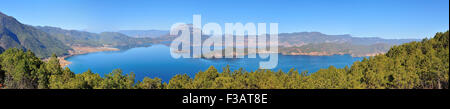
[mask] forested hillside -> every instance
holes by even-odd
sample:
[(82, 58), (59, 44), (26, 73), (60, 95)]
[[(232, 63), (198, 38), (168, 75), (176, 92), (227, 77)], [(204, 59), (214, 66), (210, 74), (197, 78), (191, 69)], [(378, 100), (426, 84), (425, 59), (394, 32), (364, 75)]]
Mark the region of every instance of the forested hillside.
[(6, 15), (0, 12), (0, 52), (6, 49), (11, 48), (17, 48), (21, 49), (30, 50), (36, 54), (40, 58), (52, 56), (50, 54), (54, 53), (59, 56), (66, 55), (71, 48), (65, 45), (60, 41), (54, 37), (50, 35), (31, 26), (23, 24), (19, 22), (14, 18)]
[(448, 31), (444, 33), (437, 33), (432, 39), (424, 39), (419, 42), (412, 42), (393, 47), (385, 54), (379, 55), (364, 59), (360, 62), (356, 62), (351, 66), (340, 69), (332, 66), (326, 69), (322, 69), (309, 75), (306, 71), (301, 73), (293, 69), (287, 72), (266, 70), (259, 70), (251, 72), (242, 70), (230, 71), (229, 68), (224, 68), (223, 72), (219, 72), (212, 66), (205, 71), (198, 72), (193, 79), (185, 74), (175, 76), (167, 83), (162, 83), (160, 78), (145, 78), (141, 81), (135, 82), (135, 77), (133, 73), (125, 74), (119, 69), (112, 72), (102, 77), (98, 74), (88, 71), (81, 74), (75, 74), (67, 68), (63, 69), (59, 66), (59, 62), (55, 55), (47, 62), (43, 62), (30, 51), (26, 52), (15, 48), (9, 49), (0, 55), (0, 83), (3, 88), (14, 89), (89, 89), (448, 89), (449, 73), (449, 35)]

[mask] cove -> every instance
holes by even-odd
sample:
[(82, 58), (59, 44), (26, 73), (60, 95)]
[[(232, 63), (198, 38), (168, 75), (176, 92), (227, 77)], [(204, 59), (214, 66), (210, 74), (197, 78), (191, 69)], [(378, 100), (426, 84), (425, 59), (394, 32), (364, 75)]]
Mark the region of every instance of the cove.
[[(161, 78), (165, 82), (169, 82), (170, 79), (177, 74), (187, 74), (193, 78), (197, 72), (207, 70), (211, 65), (221, 72), (223, 68), (229, 65), (231, 71), (242, 68), (246, 71), (254, 71), (258, 69), (259, 62), (263, 59), (254, 58), (232, 59), (227, 58), (217, 59), (187, 58), (183, 58), (175, 59), (170, 56), (170, 47), (163, 45), (153, 45), (148, 47), (141, 47), (118, 51), (99, 52), (73, 56), (66, 59), (72, 63), (66, 67), (68, 67), (77, 74), (82, 73), (90, 69), (101, 76), (110, 72), (115, 69), (120, 69), (125, 73), (134, 72), (136, 75), (136, 80), (141, 80), (145, 77), (155, 78), (156, 77)], [(309, 73), (313, 73), (323, 68), (327, 68), (332, 65), (338, 68), (344, 68), (346, 65), (350, 67), (353, 62), (362, 60), (364, 57), (353, 57), (349, 55), (316, 56), (298, 55), (283, 55), (279, 54), (278, 66), (271, 70), (281, 70), (286, 72), (293, 68), (299, 70), (299, 72), (304, 71), (308, 71)]]

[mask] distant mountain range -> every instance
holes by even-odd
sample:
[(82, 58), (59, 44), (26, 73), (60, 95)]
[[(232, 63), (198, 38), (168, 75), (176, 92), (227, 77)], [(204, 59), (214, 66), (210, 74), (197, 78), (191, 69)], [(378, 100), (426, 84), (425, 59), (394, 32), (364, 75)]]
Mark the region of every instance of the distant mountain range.
[(164, 35), (169, 34), (169, 31), (161, 30), (122, 30), (117, 32), (127, 35), (131, 37), (140, 38), (154, 38), (159, 37)]
[(374, 37), (353, 37), (349, 35), (328, 35), (317, 32), (301, 32), (297, 33), (285, 33), (279, 34), (279, 38), (280, 52), (285, 55), (323, 55), (346, 54), (350, 54), (357, 57), (364, 56), (371, 56), (387, 52), (393, 45), (398, 45), (414, 41), (421, 41), (418, 39), (385, 39)]
[(283, 46), (300, 46), (305, 44), (309, 44), (314, 43), (312, 44), (323, 43), (349, 43), (357, 45), (367, 45), (378, 44), (382, 43), (396, 45), (405, 43), (413, 41), (420, 41), (417, 39), (384, 39), (376, 37), (351, 37), (353, 36), (347, 34), (345, 35), (329, 35), (323, 34), (319, 32), (299, 32), (295, 33), (283, 33), (279, 34), (279, 39), (280, 43), (284, 43)]
[(45, 27), (40, 26), (36, 26), (35, 28), (48, 33), (53, 36), (54, 36), (61, 41), (69, 46), (81, 46), (98, 47), (102, 47), (107, 46), (112, 47), (125, 48), (137, 46), (147, 43), (149, 43), (153, 40), (149, 38), (136, 38), (130, 37), (124, 34), (116, 32), (103, 32), (98, 34), (96, 33), (92, 33), (83, 31), (73, 30), (66, 30), (59, 28), (55, 27), (43, 26)]
[[(1, 52), (9, 48), (20, 48), (33, 51), (37, 56), (42, 58), (49, 57), (53, 52), (59, 56), (68, 55), (69, 51), (74, 47), (105, 47), (128, 48), (145, 45), (149, 43), (159, 43), (169, 41), (171, 41), (177, 37), (169, 35), (169, 31), (159, 30), (126, 30), (115, 32), (92, 33), (83, 31), (73, 30), (67, 30), (56, 27), (42, 26), (33, 26), (22, 24), (14, 18), (6, 15), (0, 12), (0, 52)], [(349, 35), (328, 35), (317, 32), (299, 32), (297, 33), (283, 33), (279, 34), (280, 53), (287, 55), (322, 55), (345, 54), (350, 54), (353, 56), (368, 56), (387, 52), (391, 46), (414, 41), (420, 41), (417, 39), (385, 39), (373, 37), (367, 38), (357, 37), (353, 37)], [(203, 40), (209, 36), (203, 36)]]

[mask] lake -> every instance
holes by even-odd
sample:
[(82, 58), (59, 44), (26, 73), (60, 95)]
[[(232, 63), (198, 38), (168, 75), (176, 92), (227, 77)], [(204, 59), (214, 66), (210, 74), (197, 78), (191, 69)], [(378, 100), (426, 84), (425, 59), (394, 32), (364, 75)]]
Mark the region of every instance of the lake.
[[(149, 47), (141, 47), (118, 51), (99, 52), (73, 56), (65, 59), (73, 63), (67, 66), (76, 73), (82, 73), (90, 69), (94, 72), (98, 73), (102, 76), (110, 72), (114, 69), (121, 69), (124, 73), (135, 72), (137, 80), (141, 80), (145, 77), (155, 78), (156, 77), (161, 78), (164, 82), (168, 82), (171, 78), (177, 74), (187, 74), (193, 78), (197, 72), (206, 70), (211, 66), (215, 67), (220, 71), (229, 64), (231, 71), (241, 68), (247, 71), (253, 71), (258, 69), (259, 63), (262, 59), (247, 58), (239, 59), (214, 59), (188, 58), (183, 58), (175, 59), (171, 57), (169, 47), (164, 45), (153, 45)], [(293, 68), (294, 68), (300, 71), (307, 71), (311, 73), (315, 72), (322, 68), (327, 68), (332, 65), (338, 68), (343, 68), (347, 65), (350, 66), (355, 61), (359, 61), (363, 59), (362, 57), (353, 57), (349, 55), (316, 56), (312, 56), (298, 55), (294, 56), (288, 55), (283, 55), (279, 54), (278, 66), (274, 70), (281, 70), (286, 72)]]

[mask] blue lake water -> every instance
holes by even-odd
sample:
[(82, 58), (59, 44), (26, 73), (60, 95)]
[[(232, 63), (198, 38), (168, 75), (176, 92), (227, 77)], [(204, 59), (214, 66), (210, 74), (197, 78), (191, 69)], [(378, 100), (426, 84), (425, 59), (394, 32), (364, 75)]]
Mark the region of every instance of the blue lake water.
[[(135, 72), (137, 80), (141, 80), (145, 77), (149, 77), (153, 78), (156, 77), (161, 78), (164, 82), (168, 82), (171, 78), (177, 74), (187, 74), (193, 78), (197, 72), (206, 70), (211, 66), (215, 67), (220, 71), (229, 64), (231, 70), (238, 70), (240, 67), (247, 71), (253, 71), (258, 69), (260, 61), (267, 61), (262, 59), (253, 59), (249, 58), (239, 59), (212, 59), (190, 58), (183, 58), (175, 59), (171, 57), (169, 47), (162, 45), (154, 45), (149, 47), (142, 47), (119, 51), (100, 52), (74, 56), (67, 59), (69, 61), (73, 63), (67, 66), (76, 73), (82, 73), (90, 69), (94, 72), (98, 73), (102, 76), (110, 72), (114, 69), (121, 69), (124, 73)], [(350, 66), (353, 62), (362, 60), (362, 57), (352, 57), (348, 55), (318, 56), (307, 56), (303, 55), (293, 56), (280, 54), (278, 57), (278, 66), (274, 70), (282, 70), (288, 72), (292, 67), (300, 71), (307, 71), (311, 73), (315, 72), (322, 68), (327, 68), (331, 65), (341, 69), (347, 65)]]

